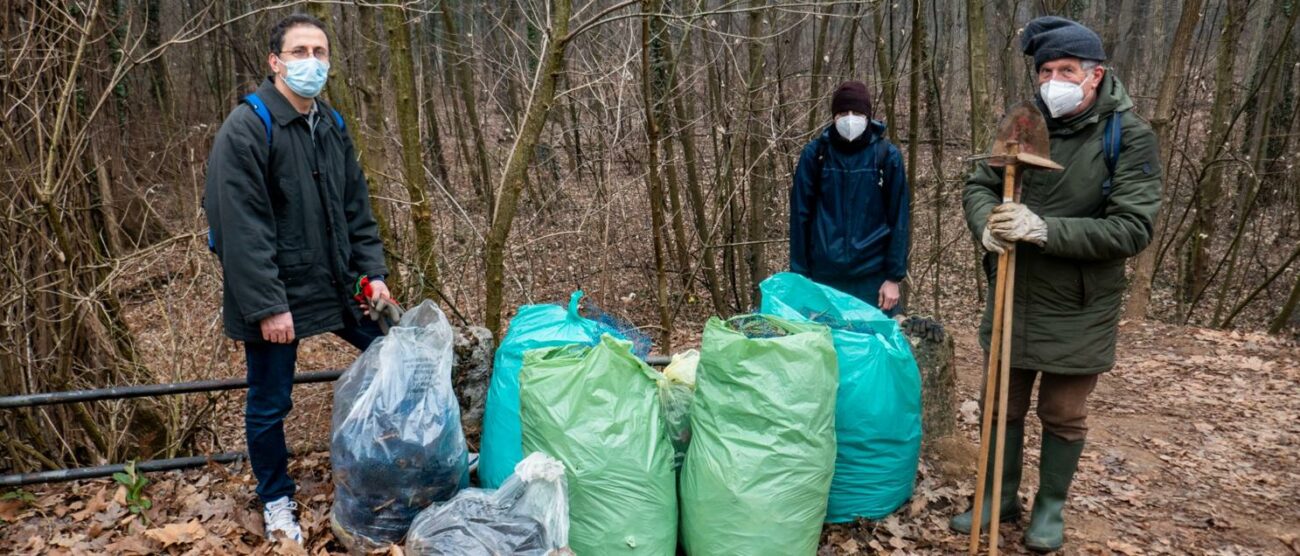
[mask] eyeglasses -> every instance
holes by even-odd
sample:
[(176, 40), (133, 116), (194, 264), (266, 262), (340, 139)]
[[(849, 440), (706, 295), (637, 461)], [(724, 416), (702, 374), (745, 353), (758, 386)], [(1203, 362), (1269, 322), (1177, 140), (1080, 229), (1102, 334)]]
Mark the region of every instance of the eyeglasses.
[(313, 56), (320, 60), (329, 60), (329, 50), (323, 47), (318, 47), (314, 49), (310, 49), (306, 47), (299, 47), (290, 51), (281, 51), (280, 54), (288, 54), (292, 59), (301, 60)]

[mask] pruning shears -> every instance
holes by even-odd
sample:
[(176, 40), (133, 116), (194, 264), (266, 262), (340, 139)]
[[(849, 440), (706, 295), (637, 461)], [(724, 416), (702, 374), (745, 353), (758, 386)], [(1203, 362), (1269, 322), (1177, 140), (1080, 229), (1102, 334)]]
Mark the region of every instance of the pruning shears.
[(394, 300), (386, 296), (373, 300), (373, 290), (371, 280), (366, 276), (360, 276), (354, 286), (354, 298), (357, 302), (369, 304), (369, 317), (377, 323), (381, 331), (386, 335), (389, 331), (390, 327), (399, 323), (404, 312), (403, 308)]

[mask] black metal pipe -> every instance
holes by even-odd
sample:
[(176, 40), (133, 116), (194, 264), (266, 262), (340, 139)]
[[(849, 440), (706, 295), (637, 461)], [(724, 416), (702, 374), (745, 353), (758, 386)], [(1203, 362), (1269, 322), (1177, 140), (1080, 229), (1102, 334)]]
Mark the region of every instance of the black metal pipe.
[[(5, 409), (115, 399), (146, 397), (198, 392), (230, 390), (248, 388), (246, 377), (227, 379), (148, 385), (114, 387), (98, 389), (0, 397), (0, 409)], [(0, 487), (6, 488), (34, 484), (106, 477), (125, 470), (124, 463), (98, 466), (0, 475)], [(193, 456), (137, 462), (136, 470), (142, 472), (153, 472), (200, 467), (210, 462), (225, 464), (245, 458), (244, 452), (227, 452), (205, 456)], [(332, 382), (342, 375), (343, 369), (296, 373), (294, 383)], [(654, 356), (646, 358), (648, 364), (659, 367), (666, 366), (670, 361), (669, 357)], [(474, 467), (478, 464), (475, 456)]]
[[(11, 409), (15, 408), (117, 399), (161, 396), (187, 393), (243, 389), (248, 387), (247, 378), (222, 379), (187, 382), (128, 386), (119, 386), (97, 389), (45, 393), (0, 397), (0, 409)], [(343, 370), (328, 370), (296, 373), (293, 382), (297, 384), (306, 383), (331, 382), (341, 376)]]
[[(97, 389), (32, 394), (0, 397), (0, 409), (13, 409), (17, 408), (116, 399), (162, 396), (188, 393), (242, 389), (248, 386), (246, 378), (230, 378), (224, 379), (147, 385), (119, 386)], [(327, 370), (297, 373), (294, 379), (294, 384), (328, 382), (334, 381), (345, 371), (341, 370)], [(646, 359), (649, 365), (661, 367), (667, 365), (671, 359), (661, 356), (653, 356)]]
[[(9, 488), (38, 483), (48, 483), (107, 477), (119, 472), (124, 472), (126, 466), (122, 464), (107, 465), (88, 467), (13, 474), (0, 476), (0, 487)], [(246, 457), (243, 452), (229, 452), (203, 456), (193, 456), (165, 459), (141, 461), (136, 466), (137, 472), (157, 472), (206, 466), (209, 462), (225, 464), (234, 462)]]

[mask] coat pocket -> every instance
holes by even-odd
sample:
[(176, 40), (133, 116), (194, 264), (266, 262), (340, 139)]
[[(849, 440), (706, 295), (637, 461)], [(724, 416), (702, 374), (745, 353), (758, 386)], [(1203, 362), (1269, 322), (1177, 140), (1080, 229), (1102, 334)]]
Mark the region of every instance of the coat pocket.
[(290, 249), (277, 252), (276, 261), (281, 280), (287, 282), (300, 281), (307, 276), (308, 271), (316, 260), (316, 251), (311, 249)]
[(1121, 295), (1126, 286), (1125, 267), (1124, 259), (1088, 265), (1081, 265), (1080, 270), (1083, 286), (1083, 304), (1086, 308), (1094, 303)]

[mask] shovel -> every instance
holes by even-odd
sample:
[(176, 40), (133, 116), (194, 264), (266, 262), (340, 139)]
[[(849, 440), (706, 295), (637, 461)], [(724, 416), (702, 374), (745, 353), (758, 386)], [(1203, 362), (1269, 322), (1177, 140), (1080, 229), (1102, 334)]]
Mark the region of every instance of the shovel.
[[(991, 432), (995, 437), (998, 450), (994, 456), (993, 482), (990, 501), (989, 555), (998, 555), (1003, 460), (1006, 431), (1006, 406), (1008, 402), (1008, 383), (1010, 368), (1010, 347), (1014, 294), (1015, 250), (1013, 245), (998, 257), (991, 335), (984, 392), (980, 448), (969, 552), (973, 556), (979, 552), (984, 493), (988, 471), (987, 466)], [(1004, 168), (1003, 202), (1018, 202), (1020, 195), (1019, 179), (1021, 169), (1063, 170), (1062, 166), (1050, 160), (1050, 141), (1045, 121), (1038, 108), (1028, 101), (1011, 107), (999, 124), (991, 155), (986, 157), (990, 166)], [(994, 411), (998, 416), (995, 434), (991, 424)]]

